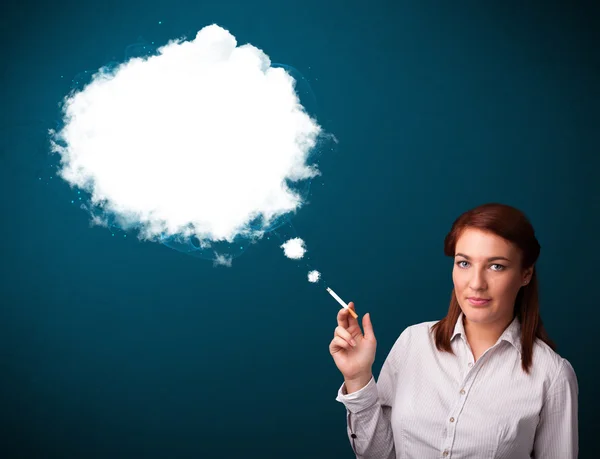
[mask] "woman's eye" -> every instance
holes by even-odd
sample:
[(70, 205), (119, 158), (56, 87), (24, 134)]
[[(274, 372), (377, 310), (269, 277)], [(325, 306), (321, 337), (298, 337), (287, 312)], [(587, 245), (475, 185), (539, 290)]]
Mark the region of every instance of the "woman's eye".
[[(492, 264), (492, 270), (497, 271), (501, 271), (505, 269), (505, 266), (504, 266), (500, 264)], [(468, 266), (468, 262), (463, 260), (456, 262), (457, 266), (458, 266), (462, 268), (466, 268)]]

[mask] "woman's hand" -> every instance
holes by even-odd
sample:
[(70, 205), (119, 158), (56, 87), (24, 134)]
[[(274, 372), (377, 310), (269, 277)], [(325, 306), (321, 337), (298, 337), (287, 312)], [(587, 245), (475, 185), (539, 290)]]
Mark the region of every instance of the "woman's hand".
[[(342, 308), (338, 313), (337, 318), (338, 325), (335, 329), (333, 339), (328, 347), (337, 367), (344, 377), (347, 393), (355, 392), (365, 386), (370, 380), (372, 376), (372, 366), (374, 362), (376, 351), (376, 341), (369, 313), (363, 316), (362, 322), (364, 335), (361, 331), (357, 319), (353, 318), (346, 309)], [(354, 303), (350, 302), (348, 306), (354, 310)]]

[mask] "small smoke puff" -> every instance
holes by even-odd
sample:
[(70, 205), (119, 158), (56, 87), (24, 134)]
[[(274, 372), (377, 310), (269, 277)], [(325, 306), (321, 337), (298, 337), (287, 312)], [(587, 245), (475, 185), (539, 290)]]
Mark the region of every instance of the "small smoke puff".
[(213, 261), (213, 266), (222, 266), (231, 267), (232, 265), (232, 257), (226, 255), (215, 253), (215, 257)]
[(292, 259), (299, 259), (303, 258), (303, 257), (306, 252), (304, 245), (305, 244), (303, 240), (299, 238), (294, 238), (287, 241), (279, 247), (283, 248), (285, 256)]
[(308, 273), (308, 278), (309, 282), (315, 283), (318, 282), (321, 276), (320, 272), (313, 270)]
[(96, 215), (93, 215), (89, 223), (90, 227), (95, 226), (102, 226), (108, 228), (108, 223), (106, 219)]

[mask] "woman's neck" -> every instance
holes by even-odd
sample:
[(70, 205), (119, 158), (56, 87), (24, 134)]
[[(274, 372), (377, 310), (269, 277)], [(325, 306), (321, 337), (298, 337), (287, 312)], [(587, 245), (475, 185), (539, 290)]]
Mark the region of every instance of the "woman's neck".
[(479, 348), (484, 347), (487, 349), (495, 344), (504, 331), (510, 324), (512, 320), (505, 320), (487, 324), (481, 324), (468, 321), (466, 317), (463, 314), (463, 323), (467, 340), (471, 346)]

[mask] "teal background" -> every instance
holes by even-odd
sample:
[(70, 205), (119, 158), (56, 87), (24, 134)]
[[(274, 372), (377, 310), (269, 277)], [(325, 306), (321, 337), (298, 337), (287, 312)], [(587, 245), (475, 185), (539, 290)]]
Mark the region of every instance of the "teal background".
[(343, 299), (355, 302), (360, 315), (370, 311), (378, 341), (375, 375), (398, 335), (410, 324), (443, 318), (450, 298), (452, 261), (443, 255), (443, 237), (461, 212), (484, 202), (499, 201), (521, 208), (533, 221), (542, 249), (539, 265), (542, 318), (561, 355), (573, 363), (580, 385), (580, 458), (595, 457), (598, 416), (597, 285), (599, 204), (598, 155), (598, 16), (591, 4), (498, 2), (266, 1), (76, 2), (27, 0), (0, 6), (0, 216), (0, 381), (1, 458), (351, 458), (343, 406), (334, 400), (342, 379), (328, 352), (339, 307), (320, 285), (309, 284), (304, 266), (286, 258), (273, 239), (252, 246), (227, 269), (133, 237), (115, 237), (106, 229), (88, 226), (88, 215), (71, 202), (77, 193), (54, 176), (44, 131), (58, 122), (58, 105), (76, 74), (122, 58), (125, 48), (140, 38), (160, 44), (181, 36), (193, 37), (200, 28), (215, 22), (231, 31), (240, 44), (251, 42), (274, 60), (294, 67), (308, 79), (317, 100), (319, 123), (340, 140), (337, 150), (320, 158), (321, 177), (313, 182), (309, 202), (292, 220), (298, 235), (306, 241), (312, 264)]

